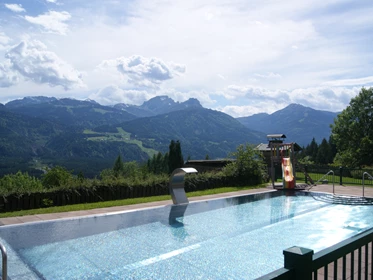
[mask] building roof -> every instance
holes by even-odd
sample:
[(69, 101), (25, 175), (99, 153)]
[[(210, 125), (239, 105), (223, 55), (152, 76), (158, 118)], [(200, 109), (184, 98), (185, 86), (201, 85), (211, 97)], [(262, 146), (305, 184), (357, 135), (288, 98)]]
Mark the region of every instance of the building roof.
[(286, 135), (284, 134), (269, 134), (268, 133), (267, 138), (272, 138), (277, 139), (282, 138), (286, 138)]
[(268, 144), (261, 143), (254, 149), (261, 151), (270, 151), (270, 148)]

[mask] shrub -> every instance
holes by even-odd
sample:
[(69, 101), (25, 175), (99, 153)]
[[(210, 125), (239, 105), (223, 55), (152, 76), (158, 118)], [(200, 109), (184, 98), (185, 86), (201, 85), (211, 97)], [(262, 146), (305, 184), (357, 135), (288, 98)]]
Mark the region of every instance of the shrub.
[(28, 175), (28, 173), (23, 173), (19, 171), (15, 174), (10, 174), (6, 175), (0, 179), (0, 194), (5, 196), (12, 193), (15, 194), (22, 194), (35, 192), (43, 190), (43, 186), (40, 180), (34, 177)]
[(47, 173), (42, 176), (42, 183), (45, 188), (49, 188), (60, 187), (66, 185), (70, 182), (72, 181), (72, 175), (68, 170), (63, 167), (59, 166), (56, 166), (51, 169), (47, 169)]
[(262, 154), (249, 145), (240, 145), (237, 149), (237, 151), (231, 154), (236, 158), (236, 161), (231, 162), (223, 168), (223, 173), (227, 176), (232, 177), (236, 177), (244, 183), (248, 180), (248, 181), (252, 182), (261, 183), (268, 180), (268, 176), (266, 170), (266, 166), (263, 160)]

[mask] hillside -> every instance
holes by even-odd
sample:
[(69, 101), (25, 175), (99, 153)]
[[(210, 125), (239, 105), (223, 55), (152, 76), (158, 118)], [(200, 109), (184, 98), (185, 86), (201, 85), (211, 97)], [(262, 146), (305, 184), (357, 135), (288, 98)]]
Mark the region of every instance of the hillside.
[[(208, 154), (210, 158), (224, 158), (231, 152), (235, 150), (238, 145), (246, 143), (257, 143), (265, 141), (265, 134), (250, 130), (241, 124), (234, 118), (221, 112), (202, 108), (193, 108), (184, 110), (171, 112), (167, 114), (158, 115), (153, 117), (142, 118), (120, 124), (119, 127), (124, 131), (131, 134), (131, 138), (141, 141), (145, 147), (147, 147), (164, 152), (167, 151), (170, 140), (174, 139), (180, 141), (182, 145), (182, 151), (185, 158), (189, 156), (193, 159), (202, 159)], [(97, 129), (102, 132), (106, 129), (108, 131), (112, 131), (112, 127), (101, 128)]]
[(126, 161), (146, 161), (149, 155), (137, 145), (124, 142), (114, 141), (88, 141), (82, 129), (76, 126), (69, 126), (56, 122), (29, 116), (9, 111), (5, 106), (0, 106), (0, 176), (9, 173), (14, 173), (20, 170), (29, 172), (29, 174), (38, 175), (42, 174), (41, 168), (52, 165), (62, 165), (69, 169), (73, 169), (76, 172), (83, 171), (86, 176), (92, 177), (98, 175), (101, 170), (111, 167), (115, 158), (120, 154), (124, 157)]
[(48, 155), (49, 151), (45, 146), (51, 136), (55, 136), (67, 130), (63, 125), (58, 124), (37, 118), (29, 117), (10, 112), (3, 107), (0, 111), (0, 175), (21, 170), (26, 170), (32, 173), (41, 173), (29, 165), (33, 162), (33, 158), (42, 155)]
[(38, 155), (44, 148), (44, 146), (50, 137), (66, 131), (66, 127), (65, 126), (48, 121), (32, 117), (28, 117), (5, 110), (0, 110), (0, 152), (1, 156), (11, 156), (18, 157), (27, 155), (28, 156)]
[(266, 142), (266, 133), (285, 133), (290, 141), (294, 141), (302, 145), (308, 145), (314, 136), (318, 142), (330, 135), (330, 126), (337, 114), (329, 112), (320, 111), (294, 104), (272, 114), (259, 114), (249, 117), (236, 119), (221, 112), (203, 108), (197, 99), (192, 99), (179, 103), (166, 96), (158, 96), (145, 102), (140, 106), (125, 105), (112, 107), (101, 105), (91, 100), (82, 101), (71, 99), (57, 99), (53, 97), (29, 97), (9, 102), (4, 105), (0, 104), (0, 175), (20, 170), (40, 174), (45, 166), (62, 165), (75, 172), (83, 171), (85, 175), (91, 177), (96, 176), (105, 168), (110, 168), (118, 154), (121, 154), (124, 161), (134, 161), (143, 162), (159, 151), (165, 153), (171, 140), (180, 140), (184, 158), (203, 159), (208, 155), (210, 159), (224, 158), (240, 144)]
[(20, 114), (43, 119), (71, 126), (76, 126), (82, 128), (91, 128), (102, 125), (109, 125), (135, 119), (136, 117), (128, 112), (107, 106), (103, 106), (93, 101), (83, 101), (66, 98), (62, 99), (58, 99), (51, 97), (25, 97), (24, 99), (9, 102), (4, 106), (10, 111)]
[(262, 113), (247, 117), (237, 118), (242, 124), (251, 129), (259, 131), (267, 134), (280, 133), (284, 133), (289, 141), (296, 142), (300, 145), (305, 146), (311, 142), (313, 137), (320, 144), (323, 138), (329, 139), (331, 131), (330, 126), (334, 121), (338, 113), (317, 110), (297, 104), (290, 104), (290, 105), (281, 110), (277, 111), (272, 114), (268, 114)]

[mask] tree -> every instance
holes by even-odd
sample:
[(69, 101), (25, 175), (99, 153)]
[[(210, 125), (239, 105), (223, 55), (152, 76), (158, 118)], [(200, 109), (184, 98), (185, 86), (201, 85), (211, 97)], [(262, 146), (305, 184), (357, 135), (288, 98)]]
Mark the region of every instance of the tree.
[(329, 162), (334, 162), (334, 159), (337, 153), (337, 148), (335, 144), (335, 141), (333, 139), (332, 134), (329, 138), (329, 144), (331, 152), (331, 161)]
[(323, 164), (333, 163), (332, 162), (333, 159), (331, 153), (331, 149), (327, 140), (324, 138), (322, 141), (322, 142), (318, 148), (316, 159), (316, 163)]
[(119, 154), (114, 164), (113, 168), (114, 176), (117, 177), (123, 173), (124, 169), (124, 165), (120, 155)]
[(122, 175), (125, 177), (137, 178), (140, 173), (140, 168), (137, 162), (135, 161), (130, 161), (132, 162), (127, 162), (123, 164), (123, 168)]
[(318, 151), (318, 145), (314, 137), (311, 142), (306, 148), (306, 155), (310, 157), (311, 161), (316, 162), (316, 159)]
[(47, 169), (47, 171), (42, 177), (42, 183), (44, 187), (49, 188), (58, 187), (62, 186), (67, 185), (67, 183), (71, 181), (72, 177), (72, 174), (68, 170), (63, 167), (59, 166), (57, 166), (50, 169)]
[(257, 150), (255, 150), (252, 146), (248, 145), (241, 145), (237, 147), (236, 152), (233, 152), (232, 155), (236, 160), (228, 164), (224, 167), (223, 172), (228, 176), (234, 176), (239, 178), (244, 181), (249, 180), (253, 180), (259, 183), (267, 179), (267, 175), (268, 176), (262, 154)]
[(151, 159), (148, 159), (147, 166), (148, 171), (152, 173), (157, 174), (168, 173), (168, 153), (165, 153), (163, 156), (161, 152), (158, 152), (158, 154), (156, 156), (155, 153)]
[(168, 160), (169, 173), (170, 171), (171, 173), (174, 169), (182, 167), (184, 163), (183, 156), (181, 150), (181, 145), (179, 141), (177, 141), (171, 140), (169, 147)]
[(334, 124), (331, 125), (332, 131), (332, 137), (338, 151), (338, 157), (343, 165), (348, 166), (354, 166), (373, 165), (373, 88), (366, 89), (362, 88), (358, 95), (350, 100), (349, 106), (340, 113), (334, 121)]

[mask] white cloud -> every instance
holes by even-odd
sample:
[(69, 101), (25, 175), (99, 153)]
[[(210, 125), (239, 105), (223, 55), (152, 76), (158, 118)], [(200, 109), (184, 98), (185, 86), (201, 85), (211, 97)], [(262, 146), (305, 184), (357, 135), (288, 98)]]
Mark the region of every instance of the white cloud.
[(46, 2), (51, 3), (57, 3), (57, 0), (45, 0)]
[(17, 75), (14, 71), (11, 70), (11, 66), (8, 60), (5, 64), (1, 64), (0, 62), (0, 88), (3, 87), (3, 88), (12, 86), (13, 85), (17, 84), (19, 79)]
[(5, 7), (14, 12), (20, 13), (21, 12), (26, 12), (26, 11), (22, 6), (21, 4), (5, 4), (4, 3)]
[[(249, 116), (260, 113), (272, 113), (277, 110), (284, 108), (279, 104), (275, 104), (277, 103), (271, 102), (269, 105), (268, 102), (262, 102), (262, 103), (254, 105), (246, 105), (242, 106), (236, 105), (232, 105), (224, 106), (216, 108), (216, 109), (234, 117), (244, 117)], [(270, 105), (272, 106), (267, 106)]]
[(5, 33), (1, 32), (0, 33), (0, 51), (7, 48), (5, 47), (8, 45), (11, 40)]
[(6, 45), (10, 42), (10, 38), (8, 36), (7, 37), (5, 33), (1, 32), (0, 33), (0, 44), (2, 45)]
[(102, 62), (99, 66), (99, 68), (114, 67), (122, 74), (128, 77), (128, 82), (136, 86), (144, 87), (157, 88), (161, 83), (185, 72), (185, 66), (183, 65), (172, 63), (174, 62), (166, 63), (158, 58), (146, 58), (142, 56), (138, 55), (134, 55), (128, 58), (124, 57), (120, 57), (116, 59), (112, 60), (106, 60)]
[(141, 105), (145, 101), (155, 96), (150, 94), (146, 91), (138, 90), (127, 90), (119, 88), (117, 85), (109, 85), (90, 95), (89, 98), (94, 100), (103, 105), (111, 105), (119, 103), (122, 103), (136, 105)]
[(279, 78), (283, 77), (279, 74), (277, 73), (269, 72), (265, 74), (261, 74), (255, 73), (254, 76), (256, 77), (268, 79), (269, 78)]
[(235, 117), (242, 117), (264, 112), (267, 113), (273, 113), (273, 112), (283, 108), (292, 103), (296, 103), (319, 110), (323, 110), (335, 112), (341, 111), (346, 108), (351, 99), (357, 95), (361, 88), (359, 87), (350, 88), (342, 87), (320, 87), (300, 88), (292, 90), (273, 90), (250, 86), (243, 86), (231, 85), (224, 90), (216, 93), (217, 95), (224, 96), (232, 104), (223, 106), (221, 105), (216, 106), (215, 109), (222, 111)]
[(333, 80), (333, 81), (324, 82), (323, 85), (328, 86), (351, 86), (362, 85), (366, 85), (370, 84), (373, 85), (373, 76), (369, 76), (367, 77), (352, 79)]
[(291, 103), (298, 103), (302, 105), (321, 110), (333, 111), (334, 112), (340, 111), (346, 108), (351, 99), (357, 95), (361, 88), (362, 87), (345, 88), (347, 87), (313, 87), (311, 88), (300, 88), (293, 90), (288, 93), (290, 98)]
[[(12, 13), (6, 13), (0, 19), (0, 58), (9, 45), (27, 34), (31, 37), (47, 43), (50, 50), (57, 54), (61, 60), (67, 61), (76, 68), (88, 74), (83, 78), (89, 89), (73, 92), (82, 96), (100, 92), (99, 97), (104, 99), (106, 85), (115, 85), (110, 99), (131, 103), (138, 102), (147, 96), (166, 94), (179, 102), (191, 97), (197, 97), (205, 107), (212, 106), (233, 111), (244, 105), (248, 112), (267, 112), (280, 106), (284, 107), (292, 102), (320, 109), (337, 111), (344, 108), (356, 92), (355, 87), (372, 85), (371, 67), (373, 60), (370, 38), (373, 34), (373, 7), (367, 1), (337, 0), (268, 1), (252, 0), (204, 0), (202, 4), (195, 1), (138, 0), (134, 1), (109, 0), (105, 1), (91, 1), (89, 5), (80, 0), (71, 5), (66, 2), (64, 12), (46, 12), (32, 17), (16, 16)], [(19, 73), (20, 82), (12, 88), (12, 94), (20, 96), (44, 90), (50, 94), (49, 86), (22, 81), (22, 77)], [(35, 7), (35, 11), (42, 11), (55, 0), (29, 0)], [(66, 94), (61, 87), (53, 88), (53, 94)], [(7, 93), (5, 88), (0, 90), (0, 97)], [(34, 32), (36, 26), (45, 32)], [(50, 33), (65, 34), (67, 36), (56, 36)], [(125, 95), (126, 91), (134, 93)]]
[(56, 55), (54, 52), (48, 51), (46, 46), (39, 41), (35, 40), (33, 41), (23, 41), (9, 50), (5, 56), (11, 64), (11, 70), (16, 72), (27, 80), (30, 80), (39, 84), (47, 84), (52, 87), (57, 86), (61, 86), (66, 90), (78, 87), (83, 87), (82, 76), (79, 72)]
[(229, 85), (225, 90), (220, 92), (219, 94), (230, 100), (233, 100), (241, 98), (245, 98), (252, 101), (269, 100), (285, 101), (290, 100), (286, 91), (276, 90), (271, 90), (259, 87), (251, 86), (247, 86)]
[(54, 11), (50, 11), (42, 15), (36, 17), (27, 16), (23, 17), (29, 22), (38, 25), (42, 26), (46, 31), (50, 33), (54, 33), (63, 35), (67, 35), (66, 34), (68, 30), (68, 25), (64, 22), (67, 21), (71, 18), (71, 14), (65, 11), (61, 12)]

